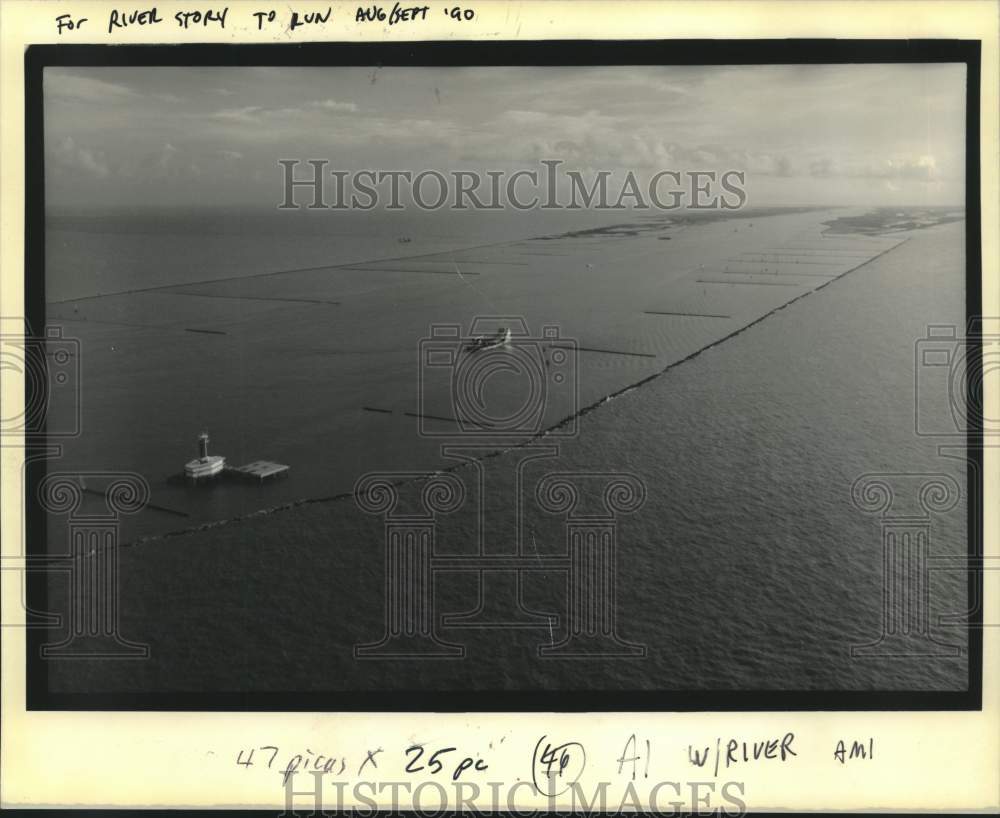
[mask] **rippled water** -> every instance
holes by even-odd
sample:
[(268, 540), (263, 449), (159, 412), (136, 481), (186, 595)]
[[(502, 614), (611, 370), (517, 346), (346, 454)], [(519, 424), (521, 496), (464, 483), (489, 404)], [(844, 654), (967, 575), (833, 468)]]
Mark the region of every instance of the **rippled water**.
[[(852, 659), (850, 645), (873, 641), (881, 629), (882, 549), (879, 519), (854, 507), (849, 488), (868, 472), (943, 472), (965, 486), (964, 464), (913, 433), (914, 344), (930, 324), (963, 323), (964, 259), (961, 223), (911, 232), (906, 243), (704, 352), (581, 416), (576, 436), (537, 438), (535, 446), (558, 445), (558, 455), (526, 463), (520, 487), (513, 482), (524, 447), (484, 460), (481, 493), (472, 466), (456, 471), (469, 489), (465, 505), (437, 522), (439, 555), (519, 552), (543, 566), (524, 573), (519, 613), (512, 603), (513, 575), (493, 575), (483, 600), (476, 572), (454, 568), (437, 574), (438, 612), (455, 614), (486, 606), (479, 620), (505, 619), (505, 629), (440, 628), (443, 640), (468, 647), (465, 661), (355, 661), (352, 646), (377, 640), (383, 631), (384, 557), (382, 521), (345, 501), (315, 503), (210, 529), (141, 543), (123, 550), (123, 629), (153, 647), (149, 662), (53, 667), (55, 689), (142, 690), (575, 689), (963, 689), (965, 658)], [(192, 514), (187, 521), (144, 512), (129, 531), (143, 536), (346, 489), (366, 470), (447, 465), (438, 453), (439, 439), (417, 439), (412, 419), (402, 422), (419, 385), (392, 392), (414, 365), (414, 349), (394, 346), (401, 336), (418, 338), (432, 320), (464, 320), (478, 312), (555, 318), (581, 346), (640, 355), (580, 354), (581, 406), (655, 374), (720, 335), (705, 319), (655, 317), (641, 310), (668, 307), (714, 314), (767, 313), (768, 287), (687, 288), (681, 305), (676, 295), (704, 258), (744, 247), (733, 225), (715, 223), (676, 231), (669, 242), (625, 236), (584, 239), (541, 268), (560, 285), (534, 277), (538, 258), (556, 250), (546, 243), (522, 244), (490, 258), (532, 263), (478, 276), (474, 284), (437, 280), (414, 287), (409, 279), (362, 294), (358, 277), (337, 278), (338, 298), (353, 304), (347, 326), (343, 306), (303, 313), (245, 301), (180, 318), (219, 321), (230, 332), (215, 349), (165, 316), (167, 295), (119, 305), (144, 328), (114, 327), (114, 304), (81, 302), (73, 328), (99, 349), (84, 382), (104, 408), (69, 457), (86, 464), (104, 450), (105, 465), (149, 474), (154, 500)], [(538, 659), (537, 647), (559, 642), (565, 623), (565, 576), (544, 562), (565, 552), (565, 520), (538, 510), (529, 488), (549, 472), (632, 472), (646, 485), (646, 505), (618, 523), (618, 631), (623, 641), (647, 647), (645, 659)], [(219, 447), (234, 459), (291, 455), (292, 478), (273, 488), (199, 491), (169, 483), (170, 461), (186, 459), (193, 434), (207, 421)], [(965, 552), (965, 495), (956, 508), (933, 519), (931, 553), (958, 556)], [(815, 213), (757, 219), (755, 243), (793, 242), (821, 220)], [(942, 573), (931, 587), (935, 614), (964, 607), (964, 577)], [(306, 274), (279, 291), (330, 292), (330, 279)], [(312, 245), (284, 267), (310, 266), (320, 251)], [(94, 265), (93, 235), (53, 240), (80, 243)], [(392, 415), (358, 411), (358, 404), (380, 399)], [(937, 394), (924, 409), (947, 418), (946, 400)], [(946, 642), (965, 644), (959, 628), (940, 632)], [(104, 292), (122, 289), (123, 273), (114, 271)], [(519, 493), (526, 500), (520, 527), (512, 508)], [(551, 628), (539, 611), (561, 617)], [(403, 488), (404, 504), (418, 488)]]

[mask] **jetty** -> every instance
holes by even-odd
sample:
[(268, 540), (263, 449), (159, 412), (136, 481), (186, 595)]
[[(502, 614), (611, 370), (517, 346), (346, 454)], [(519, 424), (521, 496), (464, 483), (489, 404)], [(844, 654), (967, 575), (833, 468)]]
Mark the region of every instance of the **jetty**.
[(260, 482), (287, 474), (290, 468), (288, 465), (266, 460), (258, 460), (238, 467), (229, 467), (225, 468), (225, 474), (244, 479), (256, 480)]

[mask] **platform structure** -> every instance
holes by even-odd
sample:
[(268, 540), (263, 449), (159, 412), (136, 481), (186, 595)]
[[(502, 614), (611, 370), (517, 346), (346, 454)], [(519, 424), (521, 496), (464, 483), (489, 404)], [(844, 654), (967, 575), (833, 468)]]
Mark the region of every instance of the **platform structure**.
[(291, 467), (287, 465), (265, 460), (259, 460), (240, 466), (226, 468), (226, 474), (236, 477), (261, 481), (278, 477), (287, 473)]

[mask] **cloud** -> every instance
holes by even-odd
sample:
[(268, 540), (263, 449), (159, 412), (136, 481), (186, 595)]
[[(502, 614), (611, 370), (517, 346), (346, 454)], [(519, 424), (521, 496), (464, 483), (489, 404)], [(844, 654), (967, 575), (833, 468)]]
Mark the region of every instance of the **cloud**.
[[(134, 199), (143, 179), (156, 178), (174, 198), (245, 200), (257, 169), (270, 181), (276, 156), (330, 157), (346, 170), (403, 163), (406, 168), (537, 169), (540, 159), (562, 159), (565, 170), (633, 172), (642, 180), (662, 170), (745, 171), (760, 190), (821, 200), (880, 192), (888, 181), (912, 192), (952, 191), (962, 184), (964, 72), (930, 66), (797, 67), (569, 67), (540, 70), (510, 67), (382, 69), (373, 88), (370, 68), (46, 68), (46, 147), (55, 167), (73, 167), (61, 189), (70, 198)], [(760, 117), (760, 110), (777, 111), (781, 116)], [(109, 175), (106, 186), (92, 182)]]
[(171, 159), (177, 154), (178, 150), (171, 143), (165, 143), (162, 149), (159, 160), (159, 164), (164, 165), (168, 164)]
[(265, 107), (256, 105), (225, 108), (216, 111), (211, 114), (212, 119), (243, 124), (259, 124), (265, 120), (278, 120), (301, 116), (309, 113), (322, 111), (354, 113), (358, 111), (358, 107), (355, 103), (327, 99), (307, 103), (303, 106)]
[(53, 154), (53, 159), (62, 169), (81, 172), (88, 176), (101, 179), (108, 178), (110, 170), (102, 154), (87, 148), (78, 146), (72, 138), (67, 136), (58, 143)]
[(334, 112), (347, 112), (354, 113), (358, 111), (358, 106), (352, 102), (344, 102), (330, 99), (319, 101), (315, 101), (309, 104), (312, 107)]
[(286, 106), (278, 108), (270, 108), (259, 105), (247, 105), (237, 108), (221, 108), (208, 116), (215, 121), (244, 125), (261, 125), (265, 123), (284, 123), (307, 116), (316, 116), (324, 112), (349, 113), (357, 113), (358, 107), (354, 102), (343, 102), (333, 99), (325, 99), (306, 103), (299, 106)]
[(259, 106), (245, 106), (238, 108), (227, 108), (216, 111), (211, 115), (213, 119), (249, 124), (255, 124), (260, 121), (260, 117), (264, 109)]
[(45, 94), (68, 100), (92, 103), (102, 103), (133, 100), (142, 96), (124, 84), (107, 82), (96, 78), (72, 75), (46, 69), (43, 75), (43, 89)]
[(891, 178), (915, 179), (921, 181), (934, 181), (938, 175), (936, 162), (934, 157), (929, 155), (921, 155), (923, 156), (898, 159), (890, 159), (886, 161), (885, 174)]
[(733, 157), (728, 159), (729, 163), (754, 174), (781, 177), (789, 177), (797, 175), (795, 164), (790, 157), (784, 154), (760, 153), (744, 151), (742, 157)]
[(155, 178), (163, 178), (172, 175), (175, 171), (175, 161), (179, 153), (178, 149), (169, 142), (163, 144), (159, 150), (146, 155), (144, 165)]
[(809, 175), (815, 178), (830, 178), (838, 174), (833, 159), (829, 157), (825, 157), (812, 161), (809, 166)]
[(830, 157), (821, 157), (812, 161), (809, 166), (809, 175), (815, 178), (831, 178), (835, 177), (886, 180), (905, 180), (923, 182), (934, 182), (940, 180), (941, 174), (935, 157), (930, 155), (905, 155), (886, 158), (878, 162), (866, 161), (857, 161), (843, 164)]

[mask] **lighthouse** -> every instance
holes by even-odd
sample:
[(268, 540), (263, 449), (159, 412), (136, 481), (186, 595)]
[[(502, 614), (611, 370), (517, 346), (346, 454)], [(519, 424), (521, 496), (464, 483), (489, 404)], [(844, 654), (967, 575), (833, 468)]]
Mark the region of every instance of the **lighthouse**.
[(189, 479), (196, 481), (216, 477), (224, 470), (226, 462), (225, 457), (218, 455), (208, 455), (209, 434), (203, 430), (198, 437), (198, 458), (190, 461), (185, 465), (185, 476)]

